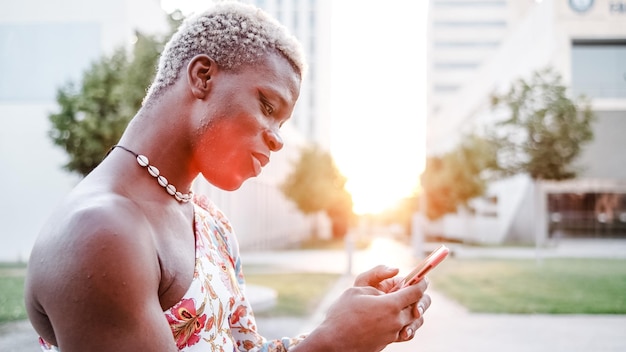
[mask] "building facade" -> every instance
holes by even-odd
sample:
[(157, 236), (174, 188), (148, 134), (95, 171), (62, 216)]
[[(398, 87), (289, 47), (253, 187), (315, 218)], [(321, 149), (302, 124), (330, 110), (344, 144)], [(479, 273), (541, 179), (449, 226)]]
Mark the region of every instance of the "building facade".
[(592, 108), (597, 118), (593, 126), (595, 139), (586, 147), (578, 161), (581, 171), (576, 179), (562, 182), (535, 182), (522, 175), (491, 184), (485, 199), (474, 200), (472, 213), (463, 210), (436, 223), (431, 223), (428, 231), (460, 240), (483, 243), (524, 242), (541, 242), (562, 236), (606, 237), (626, 237), (626, 156), (618, 151), (626, 148), (626, 140), (620, 134), (626, 130), (626, 2), (621, 0), (495, 0), (491, 1), (457, 0), (434, 0), (430, 2), (429, 67), (429, 104), (427, 151), (428, 155), (437, 155), (452, 149), (458, 144), (463, 133), (472, 131), (477, 126), (492, 123), (497, 118), (490, 110), (489, 98), (492, 93), (505, 91), (515, 79), (529, 77), (535, 70), (551, 67), (558, 71), (573, 97), (583, 94), (591, 99)]

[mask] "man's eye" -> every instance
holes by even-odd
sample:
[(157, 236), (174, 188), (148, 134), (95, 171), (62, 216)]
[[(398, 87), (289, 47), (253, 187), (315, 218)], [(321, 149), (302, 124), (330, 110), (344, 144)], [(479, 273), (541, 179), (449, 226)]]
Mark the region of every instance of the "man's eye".
[(263, 107), (267, 114), (270, 115), (271, 115), (274, 111), (273, 107), (269, 104), (265, 103), (263, 103)]

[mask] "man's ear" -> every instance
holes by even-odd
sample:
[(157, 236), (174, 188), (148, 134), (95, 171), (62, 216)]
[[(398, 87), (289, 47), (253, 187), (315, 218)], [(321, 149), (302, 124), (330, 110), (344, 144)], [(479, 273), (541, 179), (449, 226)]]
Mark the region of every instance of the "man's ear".
[(217, 68), (216, 62), (208, 56), (204, 54), (195, 56), (191, 59), (187, 67), (187, 76), (189, 88), (194, 96), (199, 99), (204, 99), (210, 91), (212, 74), (216, 72)]

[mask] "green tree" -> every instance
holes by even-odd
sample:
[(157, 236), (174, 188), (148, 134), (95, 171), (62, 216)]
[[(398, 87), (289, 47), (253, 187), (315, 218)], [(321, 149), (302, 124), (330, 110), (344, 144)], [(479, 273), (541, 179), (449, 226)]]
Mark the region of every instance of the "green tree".
[(316, 146), (310, 146), (302, 148), (300, 156), (293, 169), (281, 186), (282, 191), (288, 199), (292, 200), (303, 213), (308, 214), (323, 211), (329, 216), (333, 225), (333, 236), (338, 237), (345, 235), (354, 215), (352, 209), (353, 205), (352, 198), (345, 188), (347, 178), (341, 174), (329, 153)]
[[(104, 56), (93, 64), (84, 72), (80, 86), (71, 81), (57, 91), (57, 102), (60, 108), (58, 112), (48, 115), (52, 125), (48, 133), (54, 144), (63, 148), (69, 156), (69, 162), (63, 166), (68, 171), (86, 175), (101, 162), (108, 149), (118, 141), (126, 125), (140, 107), (148, 87), (153, 79), (159, 54), (169, 35), (164, 38), (136, 33), (136, 40), (130, 53), (123, 48), (118, 48), (111, 56)], [(179, 12), (174, 12), (168, 19), (173, 30), (183, 19)]]
[(466, 206), (470, 200), (484, 194), (486, 187), (486, 183), (489, 178), (489, 170), (495, 166), (496, 149), (489, 141), (474, 134), (463, 136), (461, 144), (455, 149), (440, 156), (431, 157), (427, 158), (425, 169), (421, 176), (421, 183), (425, 200), (425, 214), (429, 219), (434, 220), (441, 218), (446, 214), (456, 212), (460, 206)]
[(579, 155), (584, 145), (593, 139), (592, 123), (595, 119), (588, 100), (582, 96), (575, 100), (569, 99), (566, 87), (562, 84), (560, 75), (551, 68), (535, 71), (528, 80), (520, 79), (514, 82), (507, 93), (501, 95), (493, 94), (492, 99), (492, 106), (495, 111), (504, 111), (507, 118), (496, 124), (490, 137), (500, 150), (498, 160), (499, 165), (497, 169), (506, 175), (525, 173), (536, 179), (564, 180), (575, 177), (577, 173), (574, 162)]

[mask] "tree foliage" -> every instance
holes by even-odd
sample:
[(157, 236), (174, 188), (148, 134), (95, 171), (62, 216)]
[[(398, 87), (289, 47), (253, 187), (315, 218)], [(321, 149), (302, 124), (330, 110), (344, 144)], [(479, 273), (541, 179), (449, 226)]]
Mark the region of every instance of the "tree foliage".
[[(69, 82), (58, 90), (56, 99), (59, 106), (59, 111), (48, 116), (52, 125), (49, 131), (49, 135), (55, 145), (62, 147), (68, 153), (69, 161), (63, 166), (67, 171), (79, 173), (84, 176), (99, 164), (109, 148), (119, 140), (127, 124), (140, 107), (148, 87), (153, 79), (159, 54), (168, 36), (164, 38), (136, 33), (136, 40), (130, 53), (125, 48), (118, 48), (111, 56), (104, 56), (90, 66), (84, 73), (80, 84)], [(179, 12), (169, 15), (172, 28), (176, 27), (182, 19)]]
[(574, 162), (581, 152), (584, 145), (593, 139), (592, 123), (595, 119), (589, 103), (583, 96), (575, 100), (570, 99), (567, 94), (567, 88), (562, 84), (560, 75), (549, 67), (535, 72), (528, 80), (520, 79), (514, 82), (507, 93), (501, 95), (493, 94), (492, 99), (492, 109), (504, 108), (508, 117), (497, 124), (491, 133), (493, 142), (499, 147), (499, 171), (506, 175), (525, 173), (536, 179), (544, 179), (561, 180), (575, 177), (577, 173)]
[(294, 167), (281, 186), (282, 191), (288, 199), (292, 200), (302, 212), (308, 214), (323, 211), (328, 215), (333, 224), (333, 235), (338, 236), (344, 235), (353, 216), (353, 205), (352, 198), (345, 188), (347, 179), (339, 171), (329, 153), (316, 146), (310, 146), (302, 148), (299, 159), (294, 163)]
[(467, 205), (468, 201), (483, 194), (488, 180), (497, 176), (507, 176), (520, 173), (526, 173), (534, 179), (547, 179), (560, 180), (576, 177), (576, 172), (574, 162), (581, 152), (584, 145), (593, 139), (592, 125), (594, 118), (589, 102), (583, 97), (573, 100), (568, 97), (566, 87), (562, 84), (560, 75), (549, 67), (533, 73), (528, 80), (520, 79), (514, 82), (505, 94), (492, 96), (491, 104), (494, 111), (503, 114), (504, 118), (488, 129), (484, 138), (473, 135), (465, 136), (460, 146), (454, 150), (441, 156), (427, 158), (426, 168), (421, 177), (421, 181), (426, 199), (426, 216), (432, 220), (437, 219), (448, 213), (455, 213), (459, 206)]
[(427, 158), (425, 170), (420, 177), (426, 203), (425, 215), (432, 220), (438, 219), (449, 213), (455, 213), (460, 206), (466, 206), (470, 199), (483, 195), (486, 188), (486, 183), (489, 176), (489, 170), (495, 166), (496, 151), (493, 145), (487, 140), (472, 134), (464, 137), (460, 145), (455, 149), (441, 156)]

